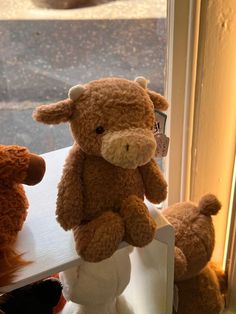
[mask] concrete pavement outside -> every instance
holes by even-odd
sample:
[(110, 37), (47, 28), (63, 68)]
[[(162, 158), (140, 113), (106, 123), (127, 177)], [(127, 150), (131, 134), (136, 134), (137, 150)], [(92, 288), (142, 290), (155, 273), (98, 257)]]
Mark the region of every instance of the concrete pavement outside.
[[(16, 144), (28, 146), (31, 150), (37, 153), (42, 153), (71, 145), (72, 139), (67, 125), (47, 126), (34, 122), (31, 117), (33, 109), (39, 104), (56, 101), (67, 97), (67, 91), (72, 85), (107, 76), (117, 76), (132, 79), (139, 75), (145, 75), (150, 81), (150, 88), (163, 93), (164, 75), (166, 48), (166, 32), (165, 1), (156, 0), (140, 1), (136, 0), (110, 1), (103, 0), (101, 4), (97, 4), (71, 10), (58, 10), (38, 9), (28, 0), (21, 1), (24, 5), (10, 11), (10, 3), (14, 9), (14, 1), (1, 0), (0, 9), (0, 135), (0, 142), (4, 144)], [(150, 11), (148, 15), (148, 3)], [(8, 1), (9, 6), (5, 6)]]

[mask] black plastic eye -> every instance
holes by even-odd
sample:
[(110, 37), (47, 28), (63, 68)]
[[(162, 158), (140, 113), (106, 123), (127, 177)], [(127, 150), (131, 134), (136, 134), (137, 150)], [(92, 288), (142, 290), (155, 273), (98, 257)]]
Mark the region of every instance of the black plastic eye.
[(102, 126), (98, 126), (100, 127), (97, 127), (95, 131), (96, 131), (97, 134), (101, 134), (104, 133), (105, 130), (104, 129)]

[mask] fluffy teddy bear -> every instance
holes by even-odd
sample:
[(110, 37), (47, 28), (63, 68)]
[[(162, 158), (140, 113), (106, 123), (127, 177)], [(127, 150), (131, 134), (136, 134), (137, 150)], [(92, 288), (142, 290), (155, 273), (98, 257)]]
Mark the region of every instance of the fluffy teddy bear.
[(221, 207), (221, 204), (215, 196), (211, 194), (207, 194), (201, 198), (198, 205), (191, 202), (178, 203), (163, 210), (164, 215), (174, 227), (175, 233), (175, 287), (176, 292), (174, 313), (183, 314), (220, 314), (224, 307), (224, 295), (226, 292), (226, 275), (217, 266), (210, 262), (215, 242), (215, 232), (211, 216), (217, 214)]
[(61, 284), (58, 279), (52, 278), (48, 278), (48, 279), (40, 281), (12, 291), (0, 296), (0, 314), (55, 314), (60, 312), (55, 308), (60, 300), (62, 288)]
[(165, 99), (159, 94), (148, 89), (146, 78), (138, 77), (135, 81), (119, 78), (108, 78), (92, 81), (84, 85), (76, 85), (69, 90), (69, 98), (53, 104), (43, 105), (37, 108), (33, 115), (35, 120), (48, 124), (57, 124), (63, 122), (69, 122), (75, 142), (66, 161), (58, 190), (56, 215), (58, 221), (65, 230), (73, 229), (78, 254), (87, 261), (97, 262), (110, 257), (123, 239), (131, 245), (141, 247), (146, 245), (153, 239), (156, 226), (154, 219), (150, 216), (147, 207), (144, 203), (144, 196), (153, 203), (159, 203), (166, 198), (167, 186), (162, 174), (153, 158), (156, 150), (156, 144), (153, 132), (155, 118), (153, 109), (166, 110), (168, 105)]
[(14, 277), (16, 270), (27, 263), (21, 258), (21, 254), (18, 254), (15, 249), (15, 243), (18, 232), (20, 231), (27, 215), (28, 202), (22, 184), (33, 185), (41, 181), (44, 175), (45, 169), (45, 162), (40, 156), (30, 153), (28, 149), (24, 147), (14, 145), (12, 146), (0, 145), (0, 287), (10, 284)]

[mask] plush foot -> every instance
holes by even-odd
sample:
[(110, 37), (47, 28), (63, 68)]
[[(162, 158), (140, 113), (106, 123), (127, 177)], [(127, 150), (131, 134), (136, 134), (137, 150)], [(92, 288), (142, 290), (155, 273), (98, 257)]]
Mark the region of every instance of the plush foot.
[(76, 244), (76, 250), (79, 255), (86, 261), (91, 262), (98, 262), (102, 260), (110, 257), (117, 249), (119, 244), (122, 240), (124, 236), (124, 224), (122, 218), (116, 213), (110, 212), (106, 212), (102, 214), (102, 215), (86, 224), (79, 226), (73, 230)]
[(125, 226), (125, 235), (124, 240), (133, 246), (142, 247), (146, 245), (151, 242), (154, 237), (156, 228), (156, 223), (154, 219), (150, 215), (148, 209), (141, 199), (134, 195), (132, 195), (123, 201), (121, 210), (120, 214), (124, 220)]

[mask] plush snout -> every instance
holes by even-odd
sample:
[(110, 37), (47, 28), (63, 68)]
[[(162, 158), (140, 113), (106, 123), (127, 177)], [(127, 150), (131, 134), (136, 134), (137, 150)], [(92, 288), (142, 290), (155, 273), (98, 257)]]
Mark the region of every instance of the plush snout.
[(156, 142), (152, 131), (147, 130), (143, 129), (136, 128), (134, 129), (129, 129), (111, 132), (107, 133), (103, 138), (102, 142), (101, 153), (103, 158), (112, 164), (127, 169), (134, 169), (147, 163), (153, 158), (155, 153), (156, 147)]

